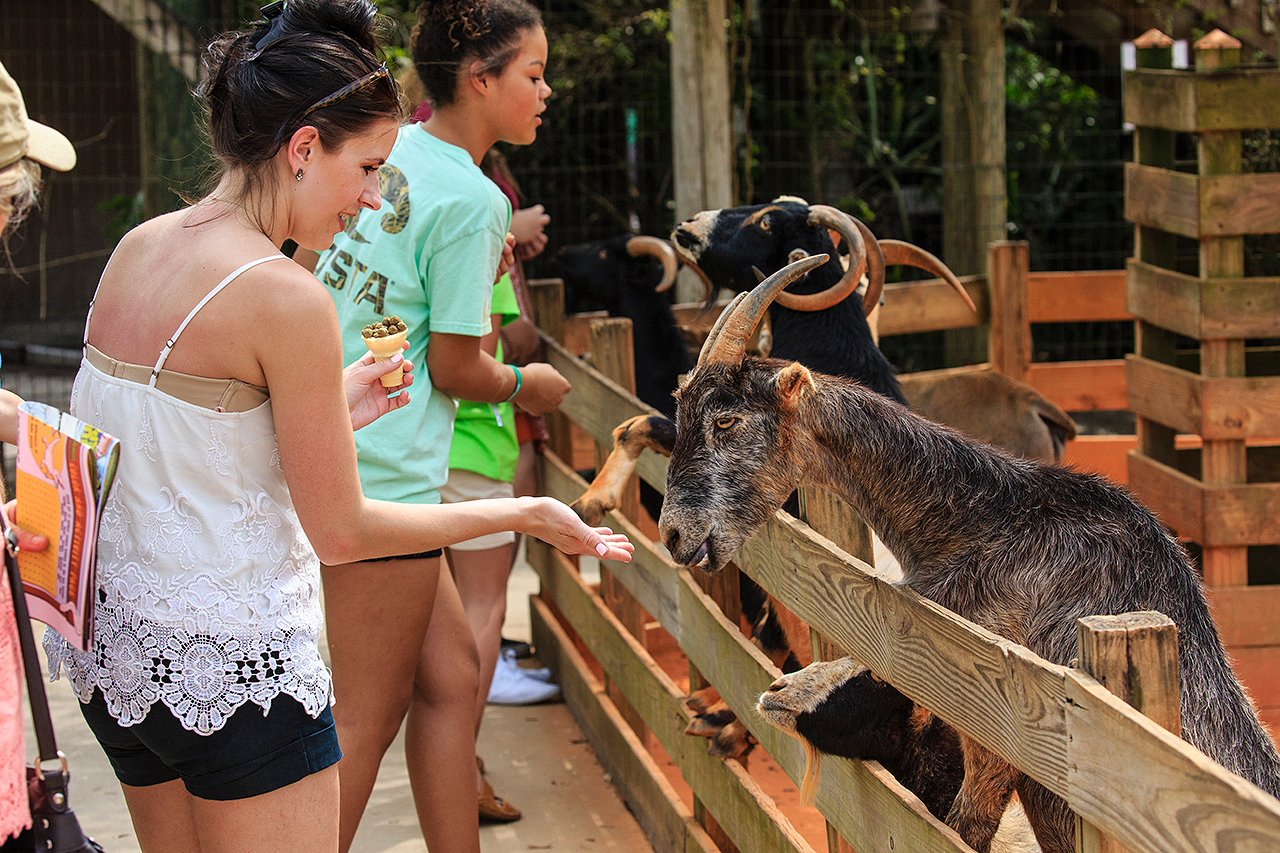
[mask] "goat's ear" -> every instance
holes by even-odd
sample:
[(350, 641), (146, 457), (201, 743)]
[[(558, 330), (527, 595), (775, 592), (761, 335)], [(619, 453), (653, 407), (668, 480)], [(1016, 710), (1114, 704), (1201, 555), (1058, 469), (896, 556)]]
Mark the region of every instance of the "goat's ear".
[(793, 362), (782, 369), (779, 373), (777, 379), (777, 385), (780, 404), (792, 410), (798, 408), (801, 400), (808, 394), (814, 392), (816, 388), (812, 375), (809, 370), (798, 362)]

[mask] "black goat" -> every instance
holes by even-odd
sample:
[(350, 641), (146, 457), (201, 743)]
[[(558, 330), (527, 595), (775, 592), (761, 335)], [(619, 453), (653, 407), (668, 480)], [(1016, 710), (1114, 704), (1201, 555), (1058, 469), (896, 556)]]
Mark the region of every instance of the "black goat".
[(641, 237), (625, 234), (604, 240), (565, 247), (556, 252), (554, 273), (564, 281), (567, 313), (606, 310), (610, 316), (632, 319), (637, 397), (667, 415), (674, 416), (673, 392), (680, 376), (694, 366), (687, 343), (674, 317), (666, 293), (673, 283), (677, 268), (676, 258), (669, 243), (654, 237)]
[[(677, 428), (659, 529), (675, 562), (718, 572), (743, 542), (774, 514), (796, 487), (809, 484), (830, 487), (851, 503), (900, 559), (906, 583), (923, 596), (1063, 666), (1076, 656), (1076, 621), (1083, 616), (1154, 610), (1167, 615), (1178, 627), (1183, 737), (1215, 761), (1275, 796), (1280, 793), (1280, 756), (1233, 672), (1213, 622), (1200, 580), (1185, 551), (1159, 521), (1122, 489), (1098, 477), (1012, 457), (924, 419), (849, 380), (814, 373), (798, 363), (745, 357), (745, 342), (777, 290), (819, 261), (810, 257), (767, 280), (719, 324), (677, 396)], [(985, 853), (1010, 796), (1016, 788), (1043, 849), (1056, 853), (1074, 850), (1075, 823), (1065, 802), (967, 736), (964, 740), (965, 779), (947, 820), (978, 853)]]
[[(935, 817), (945, 820), (962, 784), (965, 766), (959, 733), (936, 716), (912, 703), (907, 697), (850, 657), (833, 661), (818, 661), (800, 671), (779, 677), (758, 699), (757, 710), (767, 722), (800, 741), (806, 752), (806, 769), (800, 793), (804, 802), (813, 802), (822, 754), (877, 761), (920, 800)], [(1037, 849), (1021, 808), (1010, 807), (992, 844), (993, 850), (1008, 851)]]
[[(872, 390), (906, 405), (892, 365), (876, 346), (866, 319), (867, 309), (880, 301), (886, 263), (915, 265), (951, 283), (967, 302), (969, 297), (953, 274), (937, 259), (917, 247), (896, 241), (877, 241), (862, 224), (836, 210), (791, 197), (781, 197), (768, 204), (703, 211), (676, 227), (671, 236), (678, 255), (712, 284), (746, 293), (758, 284), (760, 276), (772, 274), (801, 257), (828, 254), (831, 260), (796, 281), (770, 308), (772, 356), (801, 362), (815, 371), (856, 379)], [(831, 235), (837, 232), (849, 248), (848, 269), (839, 262)], [(847, 298), (865, 273), (869, 281), (863, 299)]]

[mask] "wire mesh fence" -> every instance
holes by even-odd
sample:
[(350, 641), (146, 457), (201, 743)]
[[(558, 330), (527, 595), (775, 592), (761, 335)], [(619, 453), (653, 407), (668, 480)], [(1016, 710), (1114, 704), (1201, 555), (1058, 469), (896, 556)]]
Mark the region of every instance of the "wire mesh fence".
[[(21, 83), (34, 116), (65, 131), (77, 145), (81, 162), (71, 173), (48, 175), (42, 210), (22, 228), (13, 246), (14, 271), (0, 271), (0, 341), (73, 347), (95, 282), (117, 238), (129, 224), (172, 208), (199, 190), (208, 168), (191, 91), (200, 46), (212, 35), (257, 17), (258, 3), (245, 0), (6, 0), (0, 27), (0, 58)], [(864, 219), (877, 235), (906, 239), (942, 253), (942, 176), (964, 165), (943, 162), (940, 47), (947, 22), (945, 9), (929, 1), (902, 8), (876, 2), (742, 0), (728, 5), (736, 202), (760, 203), (786, 193), (836, 205)], [(555, 91), (536, 144), (504, 148), (527, 204), (542, 203), (552, 218), (549, 250), (529, 264), (532, 276), (552, 274), (557, 247), (627, 232), (665, 236), (674, 223), (669, 14), (640, 0), (539, 0), (551, 45), (548, 79)], [(1123, 168), (1130, 141), (1121, 124), (1117, 28), (1096, 29), (1062, 16), (1018, 19), (1006, 35), (1008, 237), (1030, 240), (1033, 269), (1119, 268), (1131, 250), (1132, 229), (1123, 219)], [(1131, 346), (1119, 327), (1060, 331), (1037, 329), (1036, 353), (1092, 358)], [(887, 344), (904, 370), (944, 366), (955, 356), (941, 335)], [(401, 22), (411, 18), (412, 0), (383, 0), (381, 5)]]

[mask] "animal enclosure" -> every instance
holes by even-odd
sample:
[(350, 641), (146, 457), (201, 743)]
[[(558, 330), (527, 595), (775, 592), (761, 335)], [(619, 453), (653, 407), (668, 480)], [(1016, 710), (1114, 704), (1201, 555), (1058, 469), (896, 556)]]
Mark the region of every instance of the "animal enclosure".
[[(659, 850), (835, 850), (845, 842), (858, 852), (965, 849), (955, 833), (932, 817), (878, 765), (826, 759), (815, 804), (830, 829), (814, 833), (812, 813), (798, 807), (794, 794), (805, 766), (801, 746), (757, 717), (754, 702), (779, 673), (745, 637), (738, 620), (736, 578), (732, 570), (711, 579), (670, 564), (626, 507), (609, 521), (639, 545), (633, 564), (603, 566), (598, 589), (584, 580), (570, 559), (530, 542), (530, 562), (542, 578), (542, 596), (531, 601), (539, 654), (557, 673), (567, 699), (638, 818)], [(1133, 851), (1227, 849), (1241, 831), (1263, 848), (1280, 850), (1280, 803), (1230, 775), (1119, 700), (1086, 673), (1046, 663), (1021, 647), (990, 634), (910, 592), (897, 590), (831, 541), (847, 541), (848, 522), (820, 523), (818, 499), (805, 502), (813, 527), (780, 515), (739, 552), (739, 566), (815, 630), (820, 653), (846, 649), (912, 698), (979, 740), (1065, 798), (1087, 824), (1113, 836)], [(597, 442), (608, 445), (613, 426), (646, 410), (627, 390), (626, 322), (599, 320), (590, 333), (599, 342), (622, 338), (623, 352), (596, 346), (591, 357), (597, 371), (549, 339), (547, 356), (573, 385), (542, 466), (544, 492), (570, 502), (587, 485), (575, 474), (568, 419)], [(680, 699), (708, 681), (758, 738), (761, 747), (744, 762), (709, 757), (704, 740), (682, 734), (690, 716)], [(886, 298), (923, 307), (901, 311), (912, 323), (882, 320), (882, 333), (973, 324), (973, 319), (921, 294), (939, 283), (901, 285)], [(536, 287), (540, 323), (550, 339), (561, 339), (563, 327), (553, 284)], [(1121, 659), (1139, 661), (1145, 647), (1157, 661), (1162, 655), (1140, 641), (1146, 629), (1121, 630)], [(1151, 717), (1161, 718), (1158, 685), (1177, 677), (1157, 669), (1141, 675)], [(646, 453), (636, 470), (656, 488), (664, 488), (666, 460)], [(965, 282), (985, 321), (993, 303), (985, 280)], [(1016, 270), (1017, 245), (1005, 245), (992, 268)], [(775, 766), (794, 781), (788, 799), (769, 780)], [(1099, 849), (1098, 831), (1080, 832), (1084, 849)], [(1011, 318), (990, 317), (994, 328), (1009, 330)], [(1010, 357), (1004, 342), (993, 348), (996, 361)]]

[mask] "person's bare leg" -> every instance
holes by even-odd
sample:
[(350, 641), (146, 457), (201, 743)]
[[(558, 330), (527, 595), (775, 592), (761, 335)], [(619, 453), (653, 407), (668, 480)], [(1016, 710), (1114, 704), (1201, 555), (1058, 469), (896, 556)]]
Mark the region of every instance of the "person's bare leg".
[(121, 785), (140, 850), (144, 853), (197, 853), (201, 852), (193, 809), (194, 798), (186, 789), (181, 780), (173, 780), (165, 783), (142, 787)]
[(449, 571), (439, 573), (439, 586), (425, 642), (419, 645), (421, 653), (406, 725), (405, 742), (406, 762), (419, 821), (429, 850), (479, 853), (479, 826), (476, 778), (474, 712), (479, 663), (473, 636)]
[(449, 549), (447, 555), (449, 566), (479, 653), (479, 681), (474, 714), (475, 731), (478, 735), (500, 650), (502, 627), (505, 621), (508, 579), (514, 558), (515, 544), (507, 544), (495, 548), (477, 551)]
[(202, 800), (191, 795), (180, 780), (144, 787), (122, 786), (140, 849), (145, 853), (330, 853), (338, 847), (338, 769), (332, 766), (285, 787), (256, 797), (227, 801)]
[(201, 853), (335, 853), (339, 843), (339, 771), (336, 764), (283, 788), (251, 798), (231, 801), (217, 801), (192, 798)]
[(341, 789), (340, 851), (348, 851), (377, 776), (382, 756), (396, 736), (409, 706), (415, 672), (436, 596), (440, 572), (440, 558), (358, 563), (322, 568), (326, 613), (326, 632), (334, 683), (335, 701), (332, 709), (344, 758), (339, 762)]

